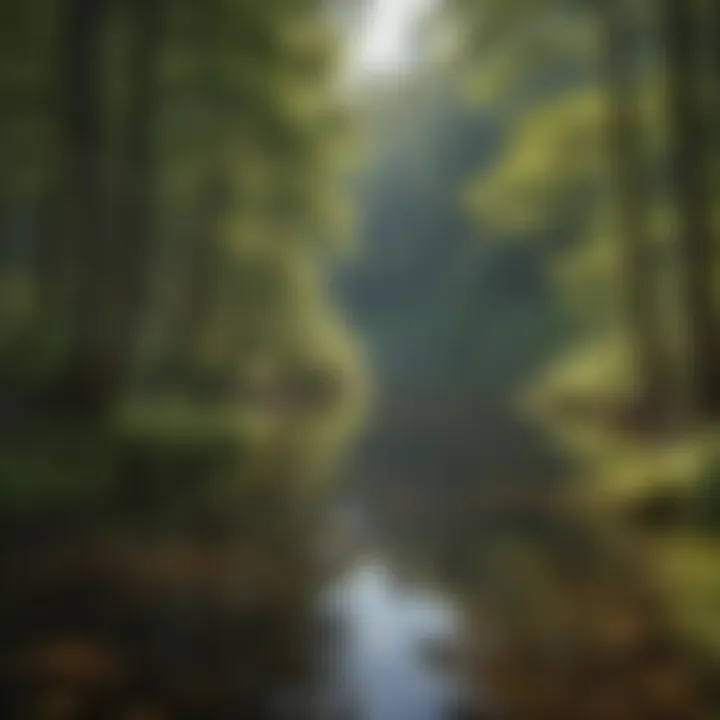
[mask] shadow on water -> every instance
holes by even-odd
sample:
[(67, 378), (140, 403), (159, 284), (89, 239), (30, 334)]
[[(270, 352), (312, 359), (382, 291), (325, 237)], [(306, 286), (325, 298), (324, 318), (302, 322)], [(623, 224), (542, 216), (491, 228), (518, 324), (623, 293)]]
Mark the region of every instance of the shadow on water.
[(653, 583), (636, 558), (634, 563), (626, 550), (619, 557), (601, 528), (588, 529), (581, 519), (513, 508), (474, 516), (475, 532), (469, 534), (456, 507), (439, 535), (432, 534), (430, 525), (417, 526), (394, 524), (390, 513), (389, 549), (407, 582), (438, 586), (456, 610), (456, 628), (425, 657), (432, 666), (457, 679), (474, 692), (470, 698), (463, 694), (454, 715), (437, 711), (427, 717), (512, 718), (704, 718), (697, 665), (669, 623)]
[[(355, 462), (356, 472), (334, 496), (289, 482), (279, 463), (262, 472), (235, 454), (195, 449), (180, 478), (160, 447), (124, 449), (125, 470), (93, 498), (3, 512), (0, 674), (1, 717), (13, 720), (189, 720), (237, 718), (337, 720), (586, 719), (704, 718), (702, 680), (695, 660), (667, 619), (654, 578), (638, 545), (588, 512), (564, 503), (560, 486), (540, 482), (531, 472), (531, 444), (514, 435), (526, 457), (491, 433), (509, 433), (510, 425), (455, 418), (478, 430), (487, 447), (477, 447), (447, 418), (424, 437), (423, 412), (411, 412), (403, 421), (377, 416)], [(492, 466), (515, 470), (496, 482), (475, 480), (476, 468)], [(261, 483), (238, 486), (238, 473), (249, 481), (254, 471)]]
[(259, 515), (229, 529), (209, 531), (207, 526), (128, 531), (115, 517), (99, 517), (96, 527), (79, 529), (70, 515), (54, 526), (43, 520), (42, 528), (5, 524), (3, 613), (2, 716), (10, 718), (316, 718), (320, 720), (439, 720), (459, 718), (703, 718), (693, 659), (670, 630), (649, 578), (589, 519), (548, 508), (496, 503), (484, 515), (466, 499), (444, 497), (441, 492), (400, 503), (366, 497), (332, 509), (323, 521), (316, 512), (303, 516), (303, 503), (256, 498)]
[(14, 544), (13, 558), (4, 560), (2, 698), (3, 718), (185, 718), (268, 717), (267, 702), (283, 687), (300, 683), (311, 666), (308, 657), (312, 643), (311, 574), (296, 538), (281, 535), (284, 548), (270, 538), (265, 544), (240, 536), (218, 539), (184, 533), (129, 539), (107, 532), (51, 538), (49, 545)]
[[(337, 591), (352, 631), (341, 655), (359, 697), (360, 718), (450, 718), (584, 719), (707, 718), (713, 685), (704, 663), (671, 618), (655, 559), (639, 535), (576, 501), (554, 464), (546, 462), (519, 421), (501, 417), (484, 425), (471, 414), (439, 424), (423, 442), (423, 412), (381, 414), (362, 449), (358, 476), (349, 480), (349, 504), (339, 512), (339, 534), (352, 536), (360, 559), (342, 576)], [(497, 477), (477, 478), (482, 467), (499, 468)], [(474, 428), (477, 436), (463, 437), (463, 429)], [(431, 416), (443, 415), (434, 404)]]
[[(451, 414), (435, 402), (389, 417), (378, 413), (358, 451), (354, 473), (334, 497), (296, 483), (297, 465), (279, 451), (247, 457), (217, 445), (167, 447), (127, 440), (105, 489), (38, 505), (3, 509), (0, 555), (3, 585), (0, 637), (0, 700), (3, 718), (22, 720), (192, 720), (233, 718), (339, 720), (446, 720), (501, 718), (567, 720), (703, 719), (703, 686), (696, 660), (669, 623), (650, 567), (635, 541), (580, 508), (566, 505), (560, 483), (541, 482), (539, 456), (531, 440), (507, 418), (491, 418), (457, 402)], [(479, 481), (477, 468), (504, 468), (504, 472)]]

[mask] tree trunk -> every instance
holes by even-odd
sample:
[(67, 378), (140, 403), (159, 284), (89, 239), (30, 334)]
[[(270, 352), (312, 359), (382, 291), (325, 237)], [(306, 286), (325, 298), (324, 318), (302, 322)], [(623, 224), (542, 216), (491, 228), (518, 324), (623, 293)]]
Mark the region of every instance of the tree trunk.
[(603, 0), (601, 12), (608, 105), (610, 113), (609, 131), (615, 169), (614, 177), (620, 219), (626, 316), (635, 356), (639, 400), (643, 409), (655, 417), (668, 411), (668, 370), (660, 315), (657, 304), (658, 293), (650, 249), (647, 224), (648, 196), (641, 146), (641, 137), (636, 99), (637, 90), (633, 81), (634, 52), (636, 45), (626, 0)]
[(159, 73), (163, 9), (163, 0), (130, 0), (132, 39), (129, 73), (130, 97), (123, 154), (127, 170), (119, 206), (124, 209), (124, 217), (119, 218), (116, 226), (121, 232), (116, 238), (114, 252), (118, 262), (113, 270), (114, 299), (118, 320), (114, 341), (115, 355), (114, 382), (117, 392), (121, 391), (127, 382), (135, 361), (148, 307), (152, 268), (156, 246), (153, 227), (155, 178), (153, 153), (154, 145), (153, 129), (157, 115), (159, 92)]
[(689, 398), (694, 415), (701, 420), (717, 417), (720, 413), (720, 351), (717, 310), (715, 306), (716, 274), (718, 260), (711, 225), (711, 199), (709, 193), (709, 171), (705, 161), (709, 148), (707, 125), (708, 112), (702, 101), (699, 89), (701, 43), (697, 17), (691, 3), (678, 0), (665, 0), (664, 6), (667, 29), (670, 114), (673, 127), (676, 190), (684, 277), (685, 309), (688, 327)]
[(228, 206), (228, 187), (222, 169), (218, 167), (209, 171), (209, 175), (204, 179), (197, 203), (196, 221), (190, 241), (190, 247), (187, 259), (187, 282), (180, 330), (184, 339), (183, 353), (188, 358), (195, 357), (198, 349), (206, 344), (209, 327), (213, 326), (220, 292), (218, 285), (222, 270), (221, 240), (219, 236), (221, 219)]
[(63, 209), (64, 219), (58, 240), (69, 276), (62, 281), (68, 305), (69, 345), (68, 371), (62, 391), (69, 404), (87, 409), (98, 404), (103, 380), (105, 357), (103, 315), (106, 300), (104, 284), (105, 220), (105, 204), (103, 158), (104, 148), (102, 88), (102, 43), (101, 32), (105, 8), (104, 0), (67, 0), (65, 7), (64, 83), (65, 89), (64, 138), (65, 166), (63, 176)]

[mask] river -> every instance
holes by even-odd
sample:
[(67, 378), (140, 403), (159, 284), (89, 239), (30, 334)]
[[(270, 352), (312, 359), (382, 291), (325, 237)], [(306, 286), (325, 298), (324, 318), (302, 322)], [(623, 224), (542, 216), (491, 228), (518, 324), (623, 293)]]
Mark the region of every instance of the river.
[(454, 646), (461, 638), (461, 618), (458, 610), (449, 599), (421, 587), (413, 587), (401, 581), (379, 556), (362, 558), (327, 590), (322, 599), (324, 611), (336, 615), (344, 628), (343, 641), (332, 650), (327, 665), (332, 697), (339, 697), (341, 706), (352, 708), (352, 717), (358, 720), (442, 720), (454, 708), (458, 708), (466, 695), (466, 689), (460, 679), (442, 671), (426, 660), (424, 648)]

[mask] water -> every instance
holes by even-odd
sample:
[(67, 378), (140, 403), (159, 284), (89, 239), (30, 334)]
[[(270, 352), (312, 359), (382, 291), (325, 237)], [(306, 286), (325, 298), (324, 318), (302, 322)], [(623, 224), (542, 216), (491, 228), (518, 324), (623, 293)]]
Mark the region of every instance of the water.
[(336, 616), (344, 630), (343, 640), (328, 660), (329, 681), (347, 704), (353, 707), (356, 720), (439, 720), (447, 717), (451, 709), (460, 703), (464, 689), (459, 679), (430, 666), (423, 653), (423, 647), (452, 646), (459, 642), (461, 623), (458, 611), (448, 599), (421, 588), (412, 587), (402, 582), (380, 558), (361, 559), (328, 590), (322, 599), (324, 611)]
[[(692, 663), (665, 623), (662, 609), (642, 591), (642, 577), (592, 546), (585, 523), (561, 516), (539, 519), (513, 508), (481, 518), (468, 500), (444, 508), (437, 502), (391, 504), (384, 518), (379, 505), (361, 512), (343, 511), (331, 518), (319, 552), (322, 567), (312, 568), (312, 541), (303, 524), (280, 523), (280, 513), (270, 514), (254, 533), (227, 537), (147, 536), (119, 543), (116, 537), (88, 536), (71, 545), (67, 533), (51, 544), (43, 538), (6, 564), (7, 587), (1, 656), (6, 660), (0, 678), (0, 716), (19, 720), (42, 718), (125, 720), (130, 717), (206, 720), (240, 717), (255, 720), (462, 720), (501, 717), (578, 720), (664, 717), (683, 720), (703, 719)], [(72, 704), (79, 711), (59, 716), (53, 708)], [(490, 704), (505, 715), (487, 713)]]
[(640, 575), (629, 570), (584, 523), (562, 515), (533, 518), (514, 509), (495, 515), (494, 522), (461, 523), (457, 511), (434, 529), (426, 520), (411, 528), (393, 509), (384, 520), (378, 512), (340, 513), (340, 530), (327, 544), (345, 553), (345, 565), (320, 595), (320, 610), (340, 632), (321, 642), (324, 712), (314, 714), (318, 720), (482, 720), (495, 717), (588, 719), (670, 717), (689, 720), (704, 717), (692, 664), (667, 623), (661, 608), (643, 589)]

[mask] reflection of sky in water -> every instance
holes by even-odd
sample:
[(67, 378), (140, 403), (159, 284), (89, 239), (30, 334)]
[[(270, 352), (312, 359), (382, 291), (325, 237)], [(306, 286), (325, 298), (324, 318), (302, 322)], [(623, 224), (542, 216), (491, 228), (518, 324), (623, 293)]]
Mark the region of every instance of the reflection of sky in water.
[(423, 642), (435, 638), (452, 638), (458, 631), (456, 614), (448, 603), (395, 583), (393, 577), (384, 566), (378, 563), (370, 563), (359, 568), (335, 587), (328, 599), (331, 611), (339, 614), (348, 627), (349, 635), (341, 647), (336, 671), (340, 676), (332, 681), (348, 689), (357, 701), (360, 709), (359, 720), (441, 720), (452, 699), (457, 697), (457, 686), (447, 677), (441, 677), (423, 662), (419, 649)]

